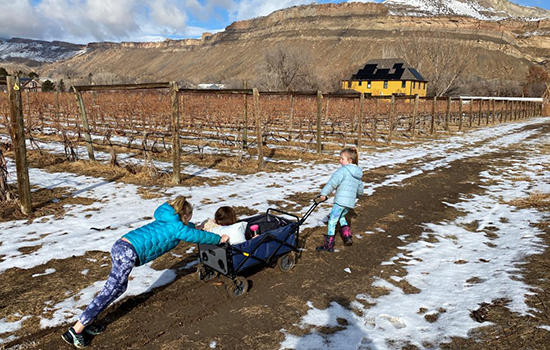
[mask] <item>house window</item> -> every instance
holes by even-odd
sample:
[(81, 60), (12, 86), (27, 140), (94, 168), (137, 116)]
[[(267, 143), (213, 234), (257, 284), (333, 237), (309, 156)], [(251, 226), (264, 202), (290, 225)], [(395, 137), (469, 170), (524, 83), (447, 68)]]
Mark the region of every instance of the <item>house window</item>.
[(384, 82), (383, 88), (386, 89), (388, 88), (388, 81), (387, 80), (385, 81)]
[(348, 81), (348, 88), (351, 88), (352, 82), (350, 81), (352, 80)]
[(406, 88), (406, 81), (402, 81), (402, 88)]
[(358, 84), (360, 86), (362, 86), (362, 81), (360, 80)]
[[(417, 81), (413, 82), (413, 89), (416, 89), (416, 82)], [(419, 84), (419, 89), (420, 87), (420, 82)]]
[(371, 81), (369, 81), (371, 80), (367, 81), (367, 88), (370, 89), (371, 87)]

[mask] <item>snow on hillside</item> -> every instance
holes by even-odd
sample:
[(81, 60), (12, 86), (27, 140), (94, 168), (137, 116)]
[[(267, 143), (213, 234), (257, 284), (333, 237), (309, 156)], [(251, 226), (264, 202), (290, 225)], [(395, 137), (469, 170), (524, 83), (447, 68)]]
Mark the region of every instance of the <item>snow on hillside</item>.
[(475, 0), (390, 0), (386, 0), (382, 3), (390, 7), (390, 14), (395, 15), (425, 16), (450, 15), (454, 15), (472, 17), (481, 20), (499, 20), (514, 17), (521, 17), (527, 19), (531, 19), (531, 17), (520, 16), (501, 10), (497, 10), (491, 7), (485, 7)]
[(63, 59), (69, 58), (75, 55), (81, 51), (76, 45), (72, 46), (57, 45), (54, 43), (40, 41), (24, 40), (18, 41), (10, 40), (8, 41), (0, 41), (0, 60), (7, 61), (20, 60), (29, 60), (46, 63), (53, 62)]

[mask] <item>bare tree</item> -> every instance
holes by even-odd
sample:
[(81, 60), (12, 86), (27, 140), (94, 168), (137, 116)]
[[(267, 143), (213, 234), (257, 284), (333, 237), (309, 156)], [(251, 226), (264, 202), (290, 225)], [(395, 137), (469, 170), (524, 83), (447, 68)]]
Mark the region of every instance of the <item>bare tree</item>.
[[(429, 87), (431, 94), (438, 96), (450, 93), (455, 90), (458, 86), (459, 79), (464, 76), (468, 69), (472, 64), (474, 60), (474, 55), (471, 43), (465, 43), (461, 45), (439, 33), (415, 33), (403, 37), (397, 41), (393, 47), (394, 57), (402, 58), (419, 71), (429, 82)], [(390, 53), (386, 52), (383, 54), (387, 55)]]
[(260, 74), (267, 78), (264, 81), (267, 89), (272, 90), (306, 90), (315, 89), (317, 85), (315, 77), (311, 70), (311, 64), (312, 60), (311, 56), (307, 51), (278, 45), (272, 49), (266, 50), (264, 54), (265, 66), (260, 68), (265, 74)]

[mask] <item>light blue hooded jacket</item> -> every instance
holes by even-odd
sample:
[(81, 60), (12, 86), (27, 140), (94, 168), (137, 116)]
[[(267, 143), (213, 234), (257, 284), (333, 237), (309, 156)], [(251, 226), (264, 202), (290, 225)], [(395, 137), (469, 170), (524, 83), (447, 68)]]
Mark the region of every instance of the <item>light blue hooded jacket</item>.
[(362, 171), (359, 166), (353, 164), (349, 164), (339, 168), (332, 176), (328, 182), (321, 191), (321, 195), (328, 196), (336, 188), (336, 193), (334, 202), (339, 205), (348, 208), (354, 208), (357, 196), (363, 195)]
[(177, 246), (180, 241), (184, 241), (192, 243), (211, 244), (218, 244), (221, 238), (220, 236), (213, 233), (195, 229), (193, 224), (186, 226), (169, 203), (165, 203), (156, 209), (154, 215), (155, 221), (129, 232), (123, 236), (133, 245), (139, 258), (139, 262), (138, 266), (153, 260), (169, 251)]

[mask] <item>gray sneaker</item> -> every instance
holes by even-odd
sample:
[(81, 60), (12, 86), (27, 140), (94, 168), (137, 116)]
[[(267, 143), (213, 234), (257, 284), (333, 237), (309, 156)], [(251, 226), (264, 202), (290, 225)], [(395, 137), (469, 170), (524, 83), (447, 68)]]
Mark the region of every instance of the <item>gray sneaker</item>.
[(84, 332), (85, 332), (90, 335), (95, 336), (100, 334), (107, 328), (103, 325), (94, 323), (89, 325), (84, 328)]
[(69, 330), (62, 334), (62, 339), (69, 344), (76, 346), (78, 348), (83, 348), (88, 346), (89, 344), (89, 340), (85, 338), (84, 334), (82, 333), (76, 333), (76, 332), (72, 326)]

